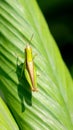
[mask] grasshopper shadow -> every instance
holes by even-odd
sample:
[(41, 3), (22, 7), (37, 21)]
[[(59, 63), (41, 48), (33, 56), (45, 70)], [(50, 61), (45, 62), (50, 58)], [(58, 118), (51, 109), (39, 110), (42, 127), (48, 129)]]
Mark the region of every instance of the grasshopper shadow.
[[(21, 71), (22, 71), (23, 63), (19, 65), (17, 65), (16, 73), (19, 81), (19, 84), (18, 84), (18, 94), (21, 102), (21, 108), (23, 113), (25, 111), (25, 103), (24, 102), (26, 102), (27, 105), (32, 106), (32, 92), (29, 83), (27, 81), (25, 77), (24, 72), (23, 72), (22, 77), (21, 77)], [(20, 77), (21, 77), (21, 78)]]

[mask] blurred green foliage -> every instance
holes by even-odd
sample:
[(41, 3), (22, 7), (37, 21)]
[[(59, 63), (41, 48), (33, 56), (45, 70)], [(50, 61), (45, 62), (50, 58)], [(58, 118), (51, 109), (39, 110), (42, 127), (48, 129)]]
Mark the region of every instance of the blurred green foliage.
[(47, 1), (41, 0), (37, 0), (38, 3), (45, 17), (45, 19), (46, 19), (49, 26), (51, 32), (56, 41), (61, 52), (63, 58), (71, 73), (71, 74), (73, 78), (73, 0), (45, 0)]

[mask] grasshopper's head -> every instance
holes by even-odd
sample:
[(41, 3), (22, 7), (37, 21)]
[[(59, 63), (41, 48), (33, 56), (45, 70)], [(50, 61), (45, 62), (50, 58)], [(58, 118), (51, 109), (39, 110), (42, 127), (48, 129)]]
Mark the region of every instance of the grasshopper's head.
[(32, 60), (32, 49), (30, 45), (28, 44), (25, 49), (25, 59), (28, 61), (26, 62), (31, 62)]

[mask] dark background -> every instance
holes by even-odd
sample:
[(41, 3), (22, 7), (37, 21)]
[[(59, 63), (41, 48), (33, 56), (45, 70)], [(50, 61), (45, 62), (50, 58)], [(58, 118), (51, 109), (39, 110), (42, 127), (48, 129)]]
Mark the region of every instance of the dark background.
[(59, 48), (62, 56), (73, 78), (73, 0), (37, 0), (37, 2), (41, 10), (42, 11), (47, 22), (51, 32), (56, 41)]

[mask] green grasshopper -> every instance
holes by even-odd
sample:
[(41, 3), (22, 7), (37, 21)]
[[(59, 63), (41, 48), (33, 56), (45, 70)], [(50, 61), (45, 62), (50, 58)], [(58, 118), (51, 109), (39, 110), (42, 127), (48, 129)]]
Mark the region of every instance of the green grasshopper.
[(25, 46), (27, 47), (24, 49), (25, 53), (25, 61), (23, 65), (22, 72), (24, 72), (24, 74), (26, 78), (26, 79), (31, 87), (31, 90), (34, 91), (38, 91), (37, 86), (36, 77), (36, 73), (35, 66), (33, 61), (32, 50), (31, 46), (29, 44)]

